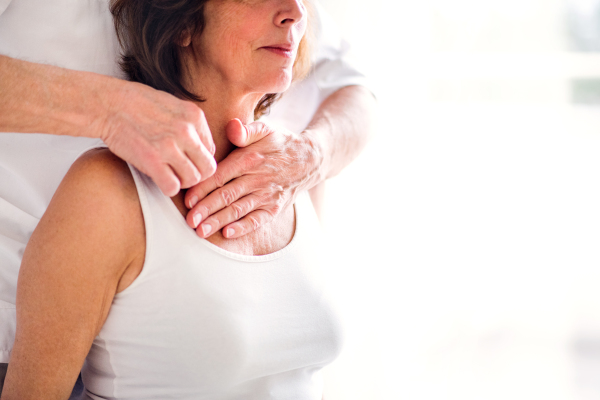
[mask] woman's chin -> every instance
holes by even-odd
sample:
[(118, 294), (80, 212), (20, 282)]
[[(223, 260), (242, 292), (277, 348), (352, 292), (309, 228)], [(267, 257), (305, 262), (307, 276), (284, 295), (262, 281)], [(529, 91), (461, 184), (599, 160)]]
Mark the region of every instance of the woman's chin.
[[(280, 93), (286, 91), (290, 86), (292, 81), (292, 77), (291, 73), (283, 72), (284, 73), (275, 74), (271, 75), (270, 79), (265, 79), (266, 74), (261, 77), (262, 82), (258, 85), (255, 84), (261, 81), (260, 80), (256, 80), (253, 82), (255, 87), (259, 92), (268, 93)], [(258, 88), (255, 86), (260, 86)]]

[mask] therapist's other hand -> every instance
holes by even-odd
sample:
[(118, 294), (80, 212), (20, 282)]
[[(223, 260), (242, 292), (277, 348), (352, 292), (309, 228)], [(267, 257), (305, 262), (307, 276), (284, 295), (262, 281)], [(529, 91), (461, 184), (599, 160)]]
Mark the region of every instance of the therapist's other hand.
[(210, 177), (217, 170), (214, 158), (215, 146), (203, 111), (191, 102), (181, 100), (165, 92), (159, 91), (138, 83), (128, 82), (120, 87), (119, 92), (110, 99), (106, 117), (100, 124), (101, 138), (112, 152), (152, 178), (164, 194), (171, 197), (178, 193), (181, 188), (188, 188)]
[(188, 190), (185, 197), (185, 205), (191, 209), (187, 216), (187, 223), (194, 228), (199, 236), (205, 238), (222, 229), (223, 236), (227, 238), (236, 238), (252, 232), (270, 221), (295, 200), (296, 194), (300, 191), (312, 187), (319, 179), (321, 161), (320, 150), (306, 135), (295, 134), (283, 128), (277, 128), (261, 122), (254, 122), (245, 126), (239, 120), (235, 119), (228, 123), (226, 129), (229, 140), (239, 148), (230, 153), (218, 166), (213, 176)]

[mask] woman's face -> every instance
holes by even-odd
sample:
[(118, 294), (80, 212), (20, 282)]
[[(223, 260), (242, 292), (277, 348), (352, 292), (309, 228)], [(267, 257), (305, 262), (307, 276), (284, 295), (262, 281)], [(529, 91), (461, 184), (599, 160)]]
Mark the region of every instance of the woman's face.
[(218, 79), (228, 85), (239, 85), (241, 90), (251, 93), (273, 93), (285, 91), (291, 83), (293, 66), (299, 43), (305, 32), (307, 23), (306, 9), (302, 0), (210, 0), (205, 7), (205, 25), (200, 35), (192, 40), (196, 64), (203, 79)]

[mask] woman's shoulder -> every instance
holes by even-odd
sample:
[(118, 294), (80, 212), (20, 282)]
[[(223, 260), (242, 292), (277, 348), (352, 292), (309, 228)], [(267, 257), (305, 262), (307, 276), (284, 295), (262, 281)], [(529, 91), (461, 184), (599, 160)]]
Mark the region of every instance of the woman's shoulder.
[(59, 220), (61, 226), (71, 231), (62, 236), (68, 241), (74, 241), (80, 252), (103, 260), (106, 268), (117, 268), (122, 273), (132, 265), (137, 265), (141, 271), (145, 249), (145, 231), (143, 215), (134, 179), (127, 164), (107, 149), (95, 149), (84, 154), (73, 164), (57, 190), (48, 208), (45, 219), (53, 219), (53, 223), (43, 225), (55, 228)]
[(90, 214), (102, 213), (104, 220), (112, 216), (117, 217), (117, 221), (122, 221), (119, 225), (130, 224), (136, 222), (143, 225), (143, 220), (140, 202), (135, 182), (128, 164), (106, 148), (97, 148), (85, 153), (75, 161), (63, 180), (56, 193), (68, 198), (70, 203), (76, 203), (77, 207), (87, 208)]
[(53, 203), (56, 197), (69, 207), (70, 213), (77, 213), (85, 217), (85, 221), (93, 222), (96, 227), (112, 228), (117, 227), (122, 231), (127, 231), (129, 227), (142, 227), (142, 233), (144, 224), (143, 216), (136, 185), (131, 171), (127, 163), (105, 148), (99, 148), (87, 152), (75, 161), (61, 183), (52, 201)]
[(79, 191), (86, 189), (84, 195), (94, 193), (101, 196), (103, 200), (112, 203), (117, 203), (128, 202), (121, 205), (124, 206), (134, 199), (137, 204), (137, 191), (133, 177), (127, 163), (115, 155), (106, 148), (99, 148), (88, 151), (76, 160), (65, 177), (63, 183), (73, 190), (72, 186)]

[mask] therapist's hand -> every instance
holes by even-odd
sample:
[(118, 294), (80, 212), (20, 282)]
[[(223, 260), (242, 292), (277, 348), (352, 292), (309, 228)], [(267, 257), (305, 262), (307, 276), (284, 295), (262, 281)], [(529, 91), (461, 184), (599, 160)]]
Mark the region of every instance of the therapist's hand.
[(166, 196), (174, 196), (182, 188), (188, 188), (210, 177), (216, 171), (216, 164), (214, 160), (215, 145), (203, 112), (192, 102), (181, 100), (169, 94), (138, 83), (120, 81), (118, 92), (107, 92), (106, 96), (114, 96), (108, 103), (107, 115), (99, 122), (100, 136), (113, 153), (132, 164), (141, 171), (152, 178)]
[(255, 122), (245, 126), (238, 120), (231, 120), (226, 128), (229, 140), (239, 148), (230, 153), (218, 166), (214, 175), (205, 181), (189, 189), (185, 197), (185, 205), (192, 209), (187, 216), (187, 223), (196, 230), (198, 235), (204, 238), (223, 228), (223, 235), (227, 238), (234, 238), (242, 236), (269, 222), (282, 210), (294, 202), (297, 192), (311, 187), (320, 180), (322, 158), (321, 149), (306, 135), (295, 134), (282, 128), (276, 128), (261, 122)]
[(182, 188), (189, 187), (212, 175), (217, 168), (213, 157), (215, 149), (211, 134), (202, 111), (193, 103), (141, 84), (89, 72), (66, 69), (50, 65), (33, 63), (0, 55), (0, 132), (41, 133), (79, 137), (100, 138), (106, 143), (111, 151), (152, 178), (166, 195), (173, 196)]

